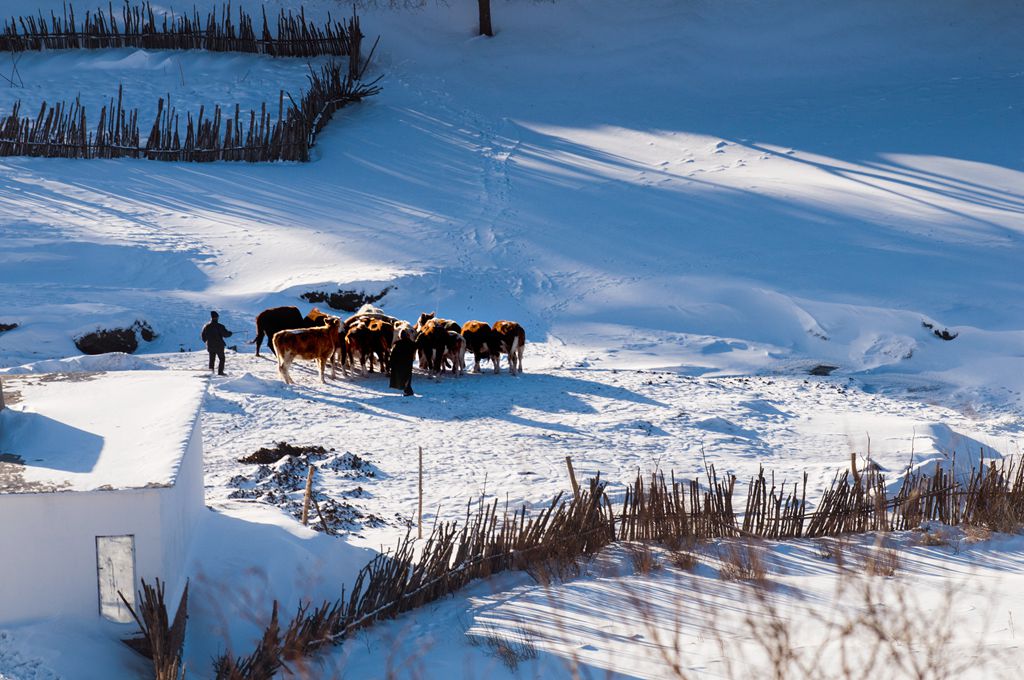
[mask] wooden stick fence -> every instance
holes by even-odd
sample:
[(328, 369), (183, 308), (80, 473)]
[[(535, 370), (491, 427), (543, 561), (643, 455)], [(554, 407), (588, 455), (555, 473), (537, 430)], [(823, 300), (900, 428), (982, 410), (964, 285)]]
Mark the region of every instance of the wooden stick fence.
[[(0, 51), (13, 52), (64, 49), (96, 49), (129, 47), (149, 49), (202, 49), (210, 51), (255, 53), (289, 57), (342, 56), (359, 53), (352, 43), (361, 39), (356, 21), (356, 33), (350, 32), (352, 21), (347, 24), (329, 17), (322, 25), (307, 19), (303, 7), (296, 13), (282, 9), (274, 23), (269, 20), (264, 9), (259, 30), (253, 17), (239, 8), (235, 21), (229, 4), (223, 5), (219, 11), (215, 8), (204, 18), (193, 8), (192, 14), (162, 15), (158, 19), (149, 1), (133, 5), (126, 0), (118, 16), (110, 3), (106, 12), (99, 10), (86, 13), (80, 23), (76, 18), (73, 6), (66, 5), (61, 16), (52, 11), (47, 19), (41, 11), (35, 16), (12, 17), (4, 22), (0, 39)], [(271, 30), (271, 23), (276, 24), (276, 31)]]
[(886, 499), (884, 476), (872, 468), (862, 473), (847, 471), (837, 474), (813, 511), (807, 511), (806, 490), (807, 476), (793, 486), (779, 485), (761, 469), (748, 485), (743, 514), (733, 512), (736, 476), (720, 479), (712, 466), (707, 469), (706, 487), (698, 480), (666, 482), (664, 475), (638, 476), (628, 489), (618, 514), (596, 478), (570, 502), (557, 497), (536, 518), (527, 518), (525, 508), (516, 513), (498, 512), (497, 501), (467, 514), (462, 530), (452, 523), (437, 526), (418, 554), (410, 533), (394, 551), (377, 557), (359, 573), (350, 595), (311, 610), (308, 603), (300, 605), (294, 618), (282, 630), (275, 601), (271, 621), (255, 651), (246, 657), (222, 656), (215, 661), (216, 677), (225, 680), (268, 679), (286, 663), (338, 642), (357, 629), (423, 605), (458, 590), (472, 580), (510, 569), (543, 571), (573, 563), (580, 556), (594, 553), (615, 540), (694, 541), (724, 537), (782, 539), (917, 528), (925, 521), (936, 520), (951, 524), (977, 524), (995, 530), (1015, 530), (1024, 524), (1024, 467), (981, 462), (964, 484), (939, 465), (931, 475), (908, 474), (896, 496)]
[(158, 578), (152, 587), (143, 580), (135, 608), (128, 602), (123, 593), (117, 592), (140, 628), (141, 637), (126, 641), (135, 649), (152, 660), (155, 680), (183, 680), (185, 673), (183, 663), (183, 652), (187, 619), (188, 582), (185, 586), (176, 613), (172, 620), (168, 614), (165, 599), (165, 586)]
[(309, 86), (297, 105), (284, 106), (284, 91), (280, 93), (276, 119), (264, 102), (259, 111), (250, 111), (247, 117), (242, 116), (238, 104), (227, 114), (217, 105), (210, 114), (202, 106), (195, 118), (190, 111), (185, 114), (185, 135), (179, 135), (181, 117), (168, 98), (158, 100), (156, 116), (144, 146), (141, 142), (138, 110), (124, 110), (123, 91), (119, 88), (117, 99), (102, 107), (95, 131), (89, 126), (85, 108), (77, 101), (49, 106), (44, 102), (35, 118), (21, 115), (21, 102), (15, 103), (10, 114), (0, 117), (0, 156), (28, 156), (78, 158), (144, 158), (153, 160), (206, 162), (215, 161), (307, 161), (318, 134), (338, 109), (380, 92), (376, 82), (364, 83), (346, 74), (340, 64), (332, 62), (308, 74)]
[(911, 474), (905, 477), (896, 495), (887, 498), (885, 477), (873, 468), (865, 472), (845, 471), (837, 474), (829, 487), (821, 495), (814, 510), (806, 508), (806, 474), (800, 483), (776, 485), (774, 476), (766, 476), (763, 468), (748, 484), (743, 514), (733, 512), (736, 476), (719, 479), (713, 467), (708, 467), (707, 486), (702, 488), (698, 480), (666, 482), (663, 474), (652, 475), (648, 481), (639, 475), (626, 492), (621, 512), (617, 515), (618, 539), (668, 542), (677, 539), (704, 540), (725, 537), (741, 537), (773, 540), (914, 529), (931, 520), (950, 525), (977, 525), (1008, 532), (1024, 524), (1024, 466), (981, 461), (964, 483), (940, 465), (929, 475)]
[(510, 569), (535, 569), (575, 560), (576, 556), (594, 553), (614, 540), (614, 517), (602, 485), (595, 481), (576, 500), (562, 502), (560, 494), (538, 516), (528, 519), (525, 508), (510, 515), (507, 508), (499, 511), (497, 501), (488, 505), (480, 504), (474, 515), (468, 503), (466, 520), (461, 529), (454, 523), (438, 524), (418, 552), (410, 532), (392, 552), (380, 555), (360, 571), (349, 595), (334, 602), (326, 602), (311, 612), (308, 604), (300, 605), (294, 618), (282, 629), (278, 615), (278, 605), (274, 603), (271, 620), (258, 646), (249, 656), (237, 658), (225, 654), (214, 661), (216, 677), (222, 679), (269, 678), (286, 663), (317, 651), (378, 620), (392, 617), (450, 594), (475, 579)]

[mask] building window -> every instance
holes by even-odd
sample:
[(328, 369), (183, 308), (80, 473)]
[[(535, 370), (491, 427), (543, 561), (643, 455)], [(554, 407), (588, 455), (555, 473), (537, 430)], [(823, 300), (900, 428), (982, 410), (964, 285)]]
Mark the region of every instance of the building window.
[(119, 536), (96, 536), (97, 571), (98, 577), (99, 611), (101, 616), (117, 623), (130, 623), (134, 619), (118, 593), (122, 593), (132, 607), (135, 608), (135, 551), (133, 534)]

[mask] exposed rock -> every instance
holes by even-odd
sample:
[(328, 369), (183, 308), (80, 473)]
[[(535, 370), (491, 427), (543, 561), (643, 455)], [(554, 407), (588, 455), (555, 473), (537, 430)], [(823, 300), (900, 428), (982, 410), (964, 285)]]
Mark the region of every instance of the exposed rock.
[(94, 355), (115, 352), (132, 353), (138, 348), (138, 340), (134, 328), (116, 328), (112, 329), (102, 329), (82, 335), (74, 339), (75, 345), (83, 354)]
[(16, 323), (4, 323), (0, 322), (0, 333), (6, 332), (16, 328), (20, 325)]
[(142, 339), (147, 342), (151, 342), (157, 338), (158, 336), (149, 324), (143, 320), (136, 320), (133, 326), (138, 332)]
[(946, 341), (950, 341), (958, 337), (958, 333), (950, 331), (948, 328), (937, 328), (933, 323), (922, 320), (922, 326), (932, 331), (935, 336)]
[(333, 309), (349, 312), (355, 312), (365, 304), (373, 304), (384, 298), (394, 288), (388, 285), (378, 294), (368, 294), (364, 291), (346, 290), (340, 290), (335, 293), (327, 293), (323, 291), (310, 291), (299, 296), (310, 303), (325, 303)]
[(101, 329), (96, 331), (84, 334), (74, 339), (75, 346), (84, 354), (93, 355), (115, 352), (132, 353), (138, 348), (139, 336), (145, 341), (149, 342), (158, 337), (150, 325), (145, 320), (136, 320), (131, 326), (124, 328)]
[(828, 376), (839, 367), (825, 364), (820, 364), (815, 366), (808, 371), (809, 374), (815, 376)]

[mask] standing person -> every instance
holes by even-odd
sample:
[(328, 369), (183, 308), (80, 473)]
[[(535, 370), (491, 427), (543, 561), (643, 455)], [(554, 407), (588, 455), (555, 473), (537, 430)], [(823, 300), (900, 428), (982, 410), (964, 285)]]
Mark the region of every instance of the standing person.
[(210, 312), (211, 320), (202, 328), (201, 337), (206, 344), (209, 356), (209, 370), (214, 370), (215, 359), (219, 359), (218, 375), (225, 375), (224, 369), (225, 357), (225, 338), (229, 337), (233, 334), (225, 328), (219, 321), (219, 314), (215, 311)]
[(390, 387), (403, 390), (404, 396), (412, 396), (414, 393), (411, 387), (411, 382), (413, 367), (413, 362), (416, 352), (416, 346), (407, 333), (403, 333), (391, 348), (390, 359)]

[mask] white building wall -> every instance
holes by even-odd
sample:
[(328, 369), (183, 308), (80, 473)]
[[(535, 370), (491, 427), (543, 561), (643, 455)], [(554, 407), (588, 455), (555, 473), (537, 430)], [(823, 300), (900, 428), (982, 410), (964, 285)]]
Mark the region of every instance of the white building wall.
[[(188, 555), (190, 539), (205, 507), (203, 456), (200, 422), (197, 416), (187, 449), (182, 459), (174, 487), (160, 494), (160, 511), (162, 562), (161, 579), (167, 583), (166, 597), (172, 616), (187, 576), (184, 571)], [(139, 571), (139, 576), (151, 582), (153, 577)]]
[(107, 491), (0, 494), (0, 625), (49, 617), (99, 618), (99, 606), (95, 538), (102, 535), (134, 535), (136, 578), (152, 582), (157, 576), (166, 581), (172, 609), (186, 578), (183, 573), (189, 537), (204, 507), (201, 434), (197, 420), (174, 487)]

